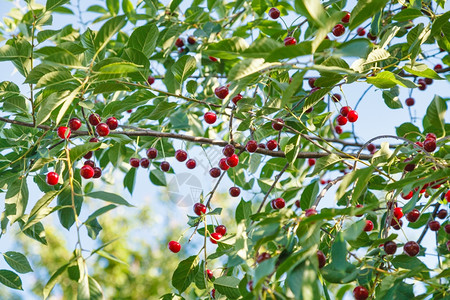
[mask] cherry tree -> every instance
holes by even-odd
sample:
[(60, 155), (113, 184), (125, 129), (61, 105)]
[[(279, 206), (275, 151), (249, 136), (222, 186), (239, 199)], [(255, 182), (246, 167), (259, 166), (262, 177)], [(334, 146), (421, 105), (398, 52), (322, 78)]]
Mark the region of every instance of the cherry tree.
[[(445, 0), (411, 1), (373, 0), (369, 1), (321, 0), (271, 1), (207, 1), (109, 0), (83, 8), (83, 1), (49, 0), (42, 4), (25, 0), (26, 10), (12, 10), (1, 28), (0, 62), (10, 62), (22, 79), (0, 82), (0, 190), (2, 194), (1, 239), (15, 230), (43, 247), (47, 247), (45, 224), (55, 214), (62, 230), (77, 240), (70, 259), (53, 270), (40, 294), (47, 299), (56, 285), (69, 278), (75, 286), (77, 299), (99, 299), (111, 297), (91, 272), (90, 257), (100, 256), (113, 260), (117, 259), (104, 249), (116, 241), (100, 239), (102, 220), (120, 206), (128, 210), (140, 209), (138, 199), (125, 197), (134, 193), (138, 168), (147, 171), (146, 185), (169, 187), (167, 178), (186, 171), (212, 183), (212, 189), (199, 191), (180, 232), (170, 232), (165, 259), (178, 262), (170, 279), (172, 289), (159, 296), (163, 299), (338, 299), (352, 295), (356, 299), (445, 299), (450, 296), (449, 281), (450, 226), (447, 212), (450, 199), (447, 104), (450, 57), (450, 12)], [(369, 140), (358, 137), (358, 104), (372, 101), (374, 115), (381, 109), (408, 110), (410, 115), (390, 135), (372, 128)], [(0, 271), (0, 283), (12, 289), (23, 289), (20, 275), (34, 271), (26, 255), (13, 249), (6, 249)], [(233, 210), (231, 218), (217, 203), (217, 192), (226, 187)], [(57, 26), (53, 21), (62, 16), (76, 18), (76, 23)], [(428, 103), (425, 111), (413, 111), (419, 99)], [(123, 193), (109, 192), (107, 186), (123, 186)], [(90, 212), (87, 201), (95, 202), (99, 208)], [(360, 99), (351, 99), (347, 94), (360, 91)], [(38, 198), (32, 190), (43, 192)]]

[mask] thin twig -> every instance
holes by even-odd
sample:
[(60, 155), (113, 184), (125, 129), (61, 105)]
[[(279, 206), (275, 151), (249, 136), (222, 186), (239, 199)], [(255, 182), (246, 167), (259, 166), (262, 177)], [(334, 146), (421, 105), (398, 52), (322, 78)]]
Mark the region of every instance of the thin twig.
[(256, 213), (259, 213), (262, 209), (263, 208), (268, 197), (275, 186), (281, 177), (284, 172), (286, 171), (290, 164), (289, 162), (287, 163), (286, 163), (284, 167), (276, 177), (275, 175), (275, 179), (272, 185), (269, 189), (267, 193), (265, 195), (263, 200), (258, 209)]

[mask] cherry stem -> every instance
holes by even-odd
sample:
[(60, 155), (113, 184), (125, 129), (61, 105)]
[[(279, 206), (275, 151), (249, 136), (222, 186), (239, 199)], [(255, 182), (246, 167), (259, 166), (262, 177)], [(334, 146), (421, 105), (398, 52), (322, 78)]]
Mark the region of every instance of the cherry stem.
[(265, 195), (263, 200), (258, 209), (256, 213), (259, 213), (262, 209), (263, 208), (268, 197), (281, 177), (284, 172), (286, 171), (290, 164), (288, 161), (278, 175), (274, 177), (276, 178), (266, 194)]

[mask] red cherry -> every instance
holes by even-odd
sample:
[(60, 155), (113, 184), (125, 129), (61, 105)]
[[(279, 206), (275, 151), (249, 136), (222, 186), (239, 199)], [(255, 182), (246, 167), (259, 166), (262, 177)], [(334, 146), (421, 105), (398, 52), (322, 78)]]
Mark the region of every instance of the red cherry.
[(215, 299), (215, 289), (212, 289), (210, 293), (211, 298), (214, 299)]
[(94, 170), (91, 166), (87, 165), (85, 165), (80, 169), (80, 173), (83, 178), (88, 179), (92, 178), (94, 175)]
[(214, 277), (213, 274), (213, 272), (211, 270), (207, 269), (206, 272), (206, 274), (210, 280)]
[(229, 94), (229, 90), (227, 86), (219, 86), (221, 87), (217, 87), (214, 91), (215, 95), (220, 99), (224, 99)]
[(258, 264), (262, 262), (271, 258), (271, 255), (269, 253), (265, 252), (264, 252), (259, 255), (258, 255), (256, 259), (256, 263), (258, 263)]
[(229, 194), (233, 197), (238, 197), (240, 194), (240, 188), (238, 187), (231, 187), (229, 190)]
[(229, 157), (233, 155), (234, 153), (235, 155), (235, 147), (233, 145), (229, 144), (228, 144), (222, 149), (222, 154), (223, 152), (224, 156)]
[(206, 206), (204, 204), (200, 203), (195, 203), (193, 207), (194, 213), (199, 216), (201, 216), (201, 215), (206, 213)]
[(417, 221), (420, 216), (420, 214), (419, 210), (415, 209), (413, 209), (413, 210), (407, 213), (406, 218), (409, 222), (413, 223)]
[(313, 77), (308, 79), (308, 83), (311, 88), (315, 88), (315, 81), (318, 79)]
[(213, 112), (206, 112), (204, 115), (204, 119), (206, 123), (210, 124), (214, 124), (216, 122), (217, 118), (216, 114)]
[(128, 112), (126, 113), (132, 113), (133, 110), (131, 109), (126, 111)]
[(397, 218), (392, 218), (391, 222), (391, 226), (396, 230), (400, 230), (400, 229), (403, 225), (403, 221), (401, 220), (395, 219)]
[(317, 251), (318, 263), (319, 268), (323, 268), (325, 266), (326, 262), (326, 258), (323, 252), (319, 250)]
[(83, 156), (85, 159), (90, 159), (93, 155), (93, 151), (90, 151)]
[(132, 167), (137, 168), (139, 167), (140, 163), (140, 162), (139, 158), (130, 158), (129, 162)]
[(67, 127), (63, 126), (59, 126), (61, 127), (58, 127), (57, 132), (58, 136), (62, 139), (69, 139), (71, 134), (71, 130)]
[(360, 26), (357, 30), (358, 37), (359, 36), (364, 36), (366, 33), (365, 29), (361, 27)]
[(425, 139), (425, 141), (423, 143), (423, 147), (425, 151), (429, 152), (433, 152), (436, 148), (436, 140), (434, 139)]
[(337, 24), (337, 26), (336, 24), (332, 30), (332, 33), (337, 37), (342, 36), (345, 32), (345, 27), (341, 24)]
[(436, 64), (434, 67), (434, 71), (437, 71), (442, 69), (444, 67), (440, 64)]
[(266, 145), (264, 143), (260, 143), (259, 145), (258, 143), (258, 148), (262, 149), (266, 149)]
[(397, 249), (397, 244), (395, 242), (391, 241), (386, 241), (388, 242), (384, 243), (384, 249), (386, 253), (390, 255), (395, 254), (395, 253)]
[(102, 169), (99, 167), (94, 167), (93, 170), (94, 168), (94, 173), (93, 178), (100, 178), (102, 174)]
[(160, 165), (161, 170), (164, 172), (168, 172), (170, 169), (170, 163), (166, 161), (163, 161)]
[(450, 224), (446, 224), (444, 227), (445, 232), (448, 234), (450, 234)]
[(282, 130), (282, 129), (284, 126), (284, 121), (282, 119), (278, 118), (277, 118), (273, 121), (272, 122), (272, 127), (273, 129), (278, 131)]
[(182, 150), (177, 150), (175, 153), (175, 158), (180, 162), (182, 162), (186, 160), (187, 159), (187, 155), (186, 151)]
[(370, 144), (367, 145), (367, 150), (370, 152), (374, 152), (376, 150), (376, 146), (375, 145), (370, 143)]
[(103, 123), (101, 123), (96, 126), (96, 131), (99, 136), (107, 136), (109, 134), (110, 130), (107, 124)]
[(297, 42), (295, 38), (293, 37), (286, 37), (284, 40), (285, 47), (286, 46), (296, 45)]
[(332, 97), (332, 100), (335, 102), (339, 102), (342, 98), (340, 94), (335, 93)]
[(218, 240), (220, 240), (222, 237), (223, 236), (219, 233), (215, 232), (211, 234), (210, 239), (211, 243), (216, 244), (217, 244)]
[(348, 115), (349, 111), (351, 111), (352, 110), (350, 106), (343, 106), (340, 110), (341, 115), (345, 117)]
[(91, 114), (88, 118), (90, 124), (94, 126), (98, 125), (101, 121), (101, 119), (99, 115), (95, 113), (93, 114)]
[(447, 247), (447, 251), (449, 251), (450, 253), (450, 241), (447, 241), (446, 245)]
[(367, 289), (365, 287), (361, 286), (356, 286), (353, 291), (353, 295), (356, 300), (364, 300), (368, 298), (369, 297), (369, 293)]
[(246, 149), (247, 151), (252, 153), (256, 151), (258, 147), (258, 145), (256, 141), (255, 140), (251, 140), (249, 141), (248, 141), (246, 145)]
[[(363, 205), (362, 204), (358, 204), (354, 207), (359, 208), (363, 208)], [(363, 215), (361, 214), (357, 215), (354, 216), (358, 217), (361, 217)]]
[(347, 122), (347, 118), (345, 116), (341, 115), (340, 115), (336, 118), (336, 122), (340, 125), (342, 126), (346, 124)]
[(148, 84), (151, 85), (155, 82), (155, 77), (149, 76), (147, 80)]
[(427, 85), (431, 85), (433, 83), (433, 79), (429, 78), (425, 78), (424, 80)]
[(219, 164), (219, 168), (223, 170), (223, 171), (227, 171), (228, 170), (230, 166), (227, 164), (226, 160), (227, 160), (226, 158), (222, 158), (221, 160), (220, 158)]
[(402, 208), (398, 207), (397, 207), (395, 208), (394, 209), (393, 214), (395, 218), (400, 219), (402, 218), (404, 214), (403, 215)]
[(99, 141), (99, 139), (97, 138), (93, 137), (88, 141), (94, 143), (100, 142)]
[(208, 56), (208, 59), (213, 62), (217, 62), (219, 60), (217, 58), (210, 56)]
[(115, 130), (118, 126), (118, 121), (115, 117), (111, 117), (107, 119), (106, 123), (110, 130)]
[(366, 224), (364, 228), (364, 231), (369, 232), (373, 230), (374, 226), (373, 222), (369, 220), (366, 220)]
[(350, 18), (351, 14), (348, 12), (346, 12), (346, 14), (341, 20), (342, 23), (349, 23)]
[(95, 166), (95, 162), (91, 160), (86, 160), (84, 163), (84, 165), (88, 165), (92, 167), (93, 169)]
[(70, 129), (73, 131), (74, 131), (78, 130), (81, 126), (82, 125), (81, 121), (77, 118), (73, 118), (71, 119), (70, 119), (68, 124)]
[(232, 156), (226, 159), (226, 162), (228, 166), (233, 167), (237, 166), (239, 162), (239, 159), (237, 155), (235, 154), (232, 155)]
[(311, 158), (309, 158), (308, 161), (308, 165), (311, 167), (315, 165), (316, 161), (315, 159)]
[(196, 166), (196, 161), (193, 159), (189, 159), (188, 161), (187, 159), (186, 166), (189, 169), (194, 169)]
[(180, 243), (179, 243), (175, 241), (171, 241), (168, 243), (168, 247), (170, 251), (174, 253), (178, 253), (181, 249), (181, 247)]
[(268, 146), (266, 147), (270, 150), (275, 150), (273, 149), (277, 148), (278, 145), (276, 141), (274, 140), (269, 140), (266, 145)]
[(187, 38), (187, 42), (192, 45), (196, 43), (196, 40), (194, 36), (190, 36)]
[(437, 138), (437, 136), (433, 133), (428, 133), (425, 138), (426, 139), (432, 139), (436, 140)]
[(373, 41), (377, 39), (377, 36), (376, 35), (372, 35), (369, 31), (367, 34), (367, 38), (368, 38)]
[(342, 134), (343, 130), (340, 126), (335, 126), (335, 132), (338, 134)]
[(150, 163), (149, 159), (145, 158), (141, 158), (143, 159), (140, 159), (140, 166), (144, 168), (148, 168)]
[(418, 80), (418, 84), (417, 82), (419, 90), (423, 90), (422, 91), (426, 89), (426, 85), (425, 81)]
[(347, 117), (349, 122), (353, 123), (357, 121), (358, 117), (358, 113), (356, 111), (352, 110), (351, 109), (348, 113)]
[(215, 167), (214, 167), (210, 169), (209, 174), (212, 176), (210, 177), (216, 178), (220, 176), (221, 174), (221, 172), (219, 168)]
[(236, 106), (238, 102), (239, 101), (244, 97), (240, 94), (237, 95), (232, 98), (232, 101)]
[(419, 252), (420, 251), (420, 247), (416, 242), (412, 241), (408, 241), (404, 246), (404, 251), (407, 255), (412, 257), (416, 256)]
[(438, 231), (440, 228), (440, 223), (438, 221), (432, 220), (434, 221), (430, 221), (428, 224), (429, 229), (432, 231)]
[(408, 200), (412, 198), (413, 196), (413, 191), (410, 191), (409, 193), (405, 195), (403, 192), (401, 195), (401, 197), (406, 200)]
[(279, 18), (280, 14), (280, 12), (277, 8), (273, 7), (269, 10), (269, 15), (272, 19), (276, 19)]
[(223, 236), (226, 234), (227, 230), (225, 226), (224, 225), (220, 225), (215, 228), (215, 232), (218, 233)]
[(175, 43), (176, 46), (179, 47), (179, 48), (184, 46), (184, 41), (180, 38), (178, 38)]
[(52, 186), (57, 184), (59, 180), (59, 175), (55, 172), (48, 172), (46, 176), (46, 180), (47, 184)]
[(438, 211), (436, 216), (440, 219), (444, 219), (446, 218), (448, 213), (447, 214), (447, 210), (443, 209), (442, 209)]
[(282, 198), (277, 198), (273, 200), (272, 201), (272, 207), (275, 209), (281, 209), (285, 207), (285, 200)]
[(308, 208), (310, 209), (306, 209), (305, 212), (305, 216), (308, 217), (313, 215), (317, 215), (317, 213), (316, 209), (312, 208)]
[(450, 190), (446, 192), (445, 196), (444, 196), (448, 203), (449, 201), (450, 203)]
[(153, 159), (157, 157), (158, 152), (157, 149), (153, 148), (149, 148), (146, 153), (146, 154), (149, 159)]

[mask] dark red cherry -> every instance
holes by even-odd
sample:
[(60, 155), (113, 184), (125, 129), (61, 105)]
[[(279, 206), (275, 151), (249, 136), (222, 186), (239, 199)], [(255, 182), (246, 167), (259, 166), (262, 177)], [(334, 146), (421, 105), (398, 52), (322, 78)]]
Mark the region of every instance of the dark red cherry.
[(164, 172), (168, 172), (170, 169), (170, 163), (166, 161), (163, 161), (160, 165), (161, 170)]

